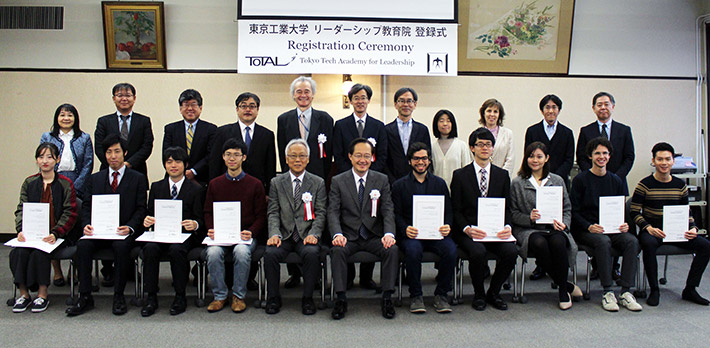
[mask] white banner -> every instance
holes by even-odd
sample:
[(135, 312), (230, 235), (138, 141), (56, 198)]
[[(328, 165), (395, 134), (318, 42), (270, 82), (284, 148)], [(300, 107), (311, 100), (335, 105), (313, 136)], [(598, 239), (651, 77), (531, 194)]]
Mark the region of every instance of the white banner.
[(408, 75), (437, 76), (457, 76), (457, 24), (332, 21), (283, 20), (239, 20), (238, 51), (238, 71), (242, 73), (295, 74), (306, 73), (329, 74)]

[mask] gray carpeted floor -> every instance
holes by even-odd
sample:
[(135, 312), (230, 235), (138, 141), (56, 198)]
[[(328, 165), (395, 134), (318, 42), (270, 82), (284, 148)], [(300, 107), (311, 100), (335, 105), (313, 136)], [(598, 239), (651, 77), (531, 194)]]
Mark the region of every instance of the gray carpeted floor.
[[(640, 301), (644, 308), (639, 314), (623, 309), (617, 313), (606, 313), (600, 306), (600, 282), (592, 281), (591, 301), (576, 302), (569, 311), (558, 310), (556, 290), (551, 290), (549, 278), (527, 283), (528, 304), (511, 303), (512, 291), (503, 291), (504, 298), (509, 301), (509, 311), (500, 311), (490, 308), (483, 312), (476, 312), (470, 306), (472, 292), (468, 275), (464, 282), (464, 303), (454, 307), (454, 313), (443, 315), (435, 313), (431, 307), (435, 273), (430, 265), (424, 265), (425, 300), (429, 311), (423, 315), (409, 314), (406, 286), (404, 303), (393, 320), (383, 319), (380, 314), (379, 298), (374, 292), (358, 289), (349, 292), (349, 311), (343, 320), (335, 321), (330, 318), (330, 310), (322, 310), (312, 317), (300, 314), (300, 289), (283, 291), (284, 306), (279, 314), (271, 316), (251, 306), (243, 314), (234, 314), (228, 309), (212, 314), (194, 305), (195, 288), (190, 288), (188, 311), (178, 316), (169, 316), (168, 308), (172, 300), (169, 268), (165, 262), (161, 270), (161, 287), (163, 291), (158, 312), (150, 318), (141, 318), (139, 308), (130, 306), (127, 315), (117, 317), (110, 314), (111, 290), (103, 287), (95, 296), (96, 308), (77, 318), (67, 318), (64, 313), (69, 288), (50, 287), (50, 307), (45, 313), (12, 313), (9, 306), (0, 312), (0, 347), (7, 347), (261, 347), (560, 347), (588, 347), (611, 346), (634, 347), (669, 347), (701, 344), (710, 340), (710, 333), (706, 332), (710, 318), (710, 308), (681, 301), (680, 295), (691, 258), (687, 256), (671, 257), (668, 285), (662, 286), (660, 306), (653, 308)], [(0, 281), (5, 299), (12, 295), (11, 273), (6, 265), (0, 269)], [(583, 288), (586, 273), (584, 255), (578, 255), (579, 283)], [(7, 265), (9, 248), (0, 248), (0, 258)], [(705, 281), (698, 291), (710, 297), (710, 288)], [(132, 283), (128, 283), (126, 296), (132, 295)], [(257, 294), (250, 292), (249, 298), (253, 300)], [(284, 266), (282, 280), (286, 279)]]

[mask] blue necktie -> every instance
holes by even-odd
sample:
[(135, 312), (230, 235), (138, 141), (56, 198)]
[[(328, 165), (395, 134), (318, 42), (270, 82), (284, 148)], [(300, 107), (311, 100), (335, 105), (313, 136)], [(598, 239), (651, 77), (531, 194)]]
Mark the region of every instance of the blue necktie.
[[(364, 198), (365, 189), (364, 184), (364, 179), (360, 178), (359, 181), (358, 198), (360, 209), (362, 209), (363, 202)], [(368, 239), (368, 235), (367, 230), (363, 224), (362, 223), (359, 229), (359, 233), (360, 237), (366, 240)]]
[(178, 195), (178, 193), (177, 189), (176, 184), (173, 184), (171, 192), (171, 195), (173, 200), (177, 199)]
[(252, 139), (250, 133), (250, 128), (248, 125), (245, 129), (246, 133), (245, 138), (245, 145), (246, 143), (248, 150), (250, 147), (250, 146)]

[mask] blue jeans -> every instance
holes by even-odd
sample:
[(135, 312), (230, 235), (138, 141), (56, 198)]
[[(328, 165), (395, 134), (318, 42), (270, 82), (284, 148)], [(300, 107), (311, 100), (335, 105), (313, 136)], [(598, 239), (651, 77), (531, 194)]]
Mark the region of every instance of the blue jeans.
[(234, 273), (232, 291), (234, 295), (241, 299), (245, 298), (247, 290), (246, 286), (250, 270), (251, 260), (251, 255), (256, 247), (255, 240), (251, 245), (241, 244), (230, 246), (209, 246), (207, 249), (207, 265), (210, 275), (210, 279), (214, 300), (226, 300), (228, 291), (225, 281), (225, 266), (224, 257), (225, 251), (232, 250), (233, 258), (233, 265)]
[(422, 263), (422, 255), (424, 251), (431, 251), (437, 254), (441, 259), (439, 263), (438, 273), (436, 278), (437, 284), (435, 291), (435, 295), (446, 296), (448, 292), (452, 289), (452, 285), (457, 257), (457, 252), (455, 243), (450, 238), (446, 237), (441, 240), (421, 240), (405, 238), (400, 242), (405, 254), (406, 266), (409, 283), (409, 289), (410, 297), (423, 296), (421, 280)]

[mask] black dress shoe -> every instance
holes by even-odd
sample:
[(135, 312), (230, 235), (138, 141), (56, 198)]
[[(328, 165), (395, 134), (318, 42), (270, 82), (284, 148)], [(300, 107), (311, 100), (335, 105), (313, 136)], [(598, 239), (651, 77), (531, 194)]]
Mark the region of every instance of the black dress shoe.
[(487, 305), (486, 304), (485, 298), (481, 297), (475, 297), (473, 301), (472, 306), (475, 310), (480, 311), (481, 311), (485, 310)]
[(114, 285), (114, 279), (113, 274), (107, 274), (106, 276), (105, 274), (101, 282), (101, 286), (104, 287), (113, 287)]
[(92, 295), (82, 295), (72, 307), (67, 308), (65, 312), (69, 316), (75, 316), (80, 315), (94, 307), (94, 301)]
[(187, 306), (187, 302), (185, 296), (186, 295), (176, 295), (174, 300), (170, 308), (170, 315), (177, 315), (182, 313), (185, 312)]
[(493, 307), (499, 310), (507, 310), (508, 308), (507, 304), (498, 293), (494, 295), (489, 293), (486, 297), (486, 302), (492, 306)]
[(66, 284), (66, 282), (64, 278), (62, 277), (63, 278), (54, 279), (53, 282), (54, 286), (61, 287), (65, 286)]
[(312, 315), (316, 313), (316, 306), (312, 297), (303, 297), (302, 300), (302, 313), (305, 315)]
[(127, 308), (124, 295), (122, 294), (115, 293), (113, 299), (112, 313), (115, 315), (122, 315), (126, 313), (127, 313)]
[(258, 283), (253, 279), (252, 279), (247, 282), (247, 289), (250, 291), (254, 291), (258, 290)]
[(395, 316), (395, 311), (393, 301), (390, 299), (385, 299), (383, 298), (381, 303), (382, 313), (383, 317), (387, 319), (393, 319)]
[(545, 275), (545, 273), (542, 268), (543, 267), (537, 266), (532, 273), (529, 278), (531, 281), (542, 279)]
[(290, 276), (285, 283), (285, 288), (289, 289), (294, 288), (300, 285), (301, 281), (301, 280), (300, 276)]
[(338, 320), (344, 318), (345, 314), (347, 311), (347, 301), (345, 300), (336, 300), (331, 315), (333, 319)]
[(153, 297), (149, 296), (144, 307), (142, 308), (141, 312), (141, 316), (146, 317), (148, 317), (154, 314), (158, 308), (157, 297)]
[(268, 299), (266, 303), (265, 312), (268, 314), (276, 314), (279, 312), (282, 305), (281, 297), (279, 296), (275, 296), (277, 297), (272, 297)]

